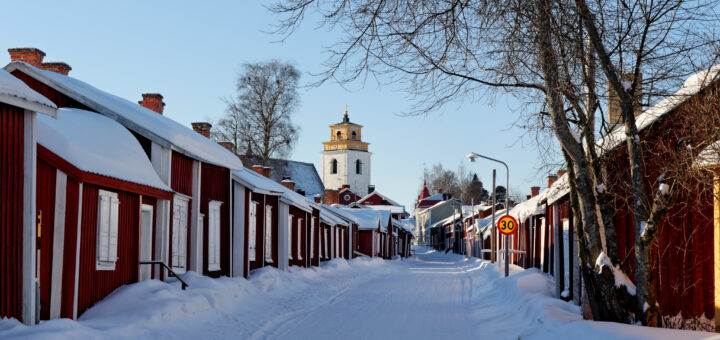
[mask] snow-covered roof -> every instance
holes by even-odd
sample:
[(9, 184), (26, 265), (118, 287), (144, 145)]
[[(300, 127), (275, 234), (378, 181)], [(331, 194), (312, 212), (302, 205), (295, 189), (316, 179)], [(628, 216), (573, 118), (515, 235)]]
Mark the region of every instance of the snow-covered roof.
[(342, 211), (343, 211), (352, 215), (356, 218), (359, 230), (373, 230), (378, 229), (378, 225), (381, 231), (387, 231), (387, 226), (390, 218), (390, 213), (386, 211), (378, 210), (363, 209), (343, 208), (337, 208)]
[(347, 213), (345, 209), (341, 209), (337, 207), (334, 207), (329, 205), (321, 204), (321, 206), (329, 212), (340, 218), (352, 223), (359, 224), (359, 219), (354, 215)]
[(38, 137), (38, 143), (49, 150), (83, 171), (110, 177), (167, 191), (172, 191), (158, 176), (138, 141), (127, 129), (115, 121), (99, 114), (79, 109), (62, 108), (57, 111), (57, 118), (41, 115), (37, 117)]
[[(699, 72), (689, 77), (684, 83), (678, 91), (662, 100), (636, 117), (636, 124), (639, 132), (643, 130), (677, 107), (681, 104), (717, 79), (720, 71), (720, 63), (708, 69)], [(625, 141), (626, 136), (623, 127), (619, 126), (595, 143), (602, 151), (614, 149)]]
[(33, 90), (23, 82), (4, 70), (0, 70), (0, 102), (6, 103), (17, 107), (45, 114), (55, 117), (57, 109), (55, 104), (39, 93)]
[(363, 207), (368, 209), (377, 210), (384, 210), (389, 212), (392, 214), (401, 214), (405, 213), (405, 209), (404, 206), (386, 205), (360, 205)]
[[(306, 197), (312, 199), (317, 195), (322, 195), (324, 192), (324, 186), (314, 165), (315, 164), (290, 160), (270, 158), (267, 165), (271, 168), (270, 178), (277, 182), (282, 182), (284, 178), (289, 178), (296, 184), (294, 189), (304, 191)], [(240, 156), (241, 159), (245, 165), (261, 164), (261, 159), (256, 157)]]
[(395, 206), (402, 206), (402, 205), (382, 194), (376, 191), (373, 192), (368, 194), (357, 201), (357, 203), (362, 203), (369, 198), (374, 195), (378, 195), (388, 203)]
[[(491, 215), (481, 219), (477, 219), (476, 222), (479, 232), (484, 232), (484, 230), (487, 230), (490, 226), (491, 228), (493, 214)], [(502, 210), (497, 210), (494, 215), (495, 217), (495, 221), (499, 220), (498, 219), (506, 214), (506, 209), (500, 209)]]
[(553, 184), (547, 191), (546, 200), (547, 198), (547, 204), (551, 205), (566, 195), (570, 192), (570, 187), (568, 181), (569, 177), (568, 173), (566, 173), (553, 183)]
[[(514, 206), (510, 211), (510, 215), (514, 217), (518, 222), (518, 223), (522, 223), (528, 218), (539, 213), (539, 205), (544, 195), (537, 195), (529, 199)], [(546, 193), (549, 189), (545, 189), (542, 193)]]
[(242, 163), (239, 158), (229, 151), (215, 142), (195, 132), (191, 129), (163, 115), (159, 114), (136, 103), (103, 91), (77, 79), (50, 71), (38, 69), (24, 62), (13, 62), (4, 68), (9, 71), (17, 69), (25, 73), (94, 110), (117, 121), (128, 128), (165, 147), (174, 149), (195, 159), (236, 170), (242, 169)]
[(349, 226), (349, 221), (338, 216), (329, 210), (327, 205), (321, 205), (319, 210), (320, 214), (320, 219), (328, 224), (333, 225), (340, 225)]
[(234, 171), (232, 173), (234, 179), (254, 191), (263, 194), (278, 196), (281, 196), (281, 200), (298, 208), (307, 211), (311, 211), (315, 202), (311, 202), (303, 196), (287, 188), (282, 185), (251, 170), (244, 168), (245, 169)]

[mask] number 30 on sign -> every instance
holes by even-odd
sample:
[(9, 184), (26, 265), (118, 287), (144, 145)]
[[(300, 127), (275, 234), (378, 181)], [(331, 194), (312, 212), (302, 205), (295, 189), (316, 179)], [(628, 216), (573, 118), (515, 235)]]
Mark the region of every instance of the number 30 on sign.
[(498, 220), (497, 225), (499, 232), (505, 235), (510, 235), (516, 232), (518, 225), (516, 219), (509, 215), (504, 215)]

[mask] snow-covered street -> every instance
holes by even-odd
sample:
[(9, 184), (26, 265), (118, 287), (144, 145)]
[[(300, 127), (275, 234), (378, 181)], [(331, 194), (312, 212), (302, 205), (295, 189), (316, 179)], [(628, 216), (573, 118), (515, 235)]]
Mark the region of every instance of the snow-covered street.
[(536, 270), (514, 270), (510, 278), (505, 279), (495, 266), (477, 259), (468, 260), (458, 255), (447, 255), (423, 248), (417, 248), (415, 257), (404, 261), (360, 258), (347, 262), (338, 258), (318, 268), (302, 269), (294, 268), (287, 272), (264, 268), (254, 272), (250, 279), (212, 279), (191, 273), (185, 275), (191, 287), (184, 292), (175, 285), (154, 280), (123, 287), (89, 310), (77, 322), (64, 319), (48, 321), (28, 328), (15, 320), (0, 320), (0, 338), (147, 338), (179, 338), (200, 339), (223, 338), (246, 339), (429, 339), (461, 337), (465, 339), (572, 338), (594, 339), (623, 338), (667, 339), (718, 338), (715, 334), (582, 321), (577, 307), (551, 296), (551, 282), (548, 276)]

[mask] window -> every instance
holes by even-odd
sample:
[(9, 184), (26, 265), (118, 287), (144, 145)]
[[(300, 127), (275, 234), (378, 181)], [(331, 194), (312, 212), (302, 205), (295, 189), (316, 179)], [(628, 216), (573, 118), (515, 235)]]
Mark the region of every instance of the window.
[(300, 261), (301, 260), (303, 259), (302, 254), (302, 247), (301, 243), (302, 237), (302, 227), (303, 219), (298, 219), (297, 224), (297, 250), (298, 248), (297, 257)]
[(356, 174), (362, 174), (362, 162), (360, 160), (356, 160), (355, 164), (356, 166)]
[(288, 253), (289, 259), (293, 260), (293, 254), (292, 250), (293, 242), (293, 233), (292, 229), (293, 223), (293, 217), (292, 215), (288, 215), (287, 234), (288, 232), (288, 243), (287, 245), (288, 249)]
[(352, 132), (351, 136), (352, 134), (352, 139), (355, 140), (356, 140), (356, 133), (357, 132), (353, 131)]
[(336, 132), (336, 138), (337, 140), (341, 140), (341, 132), (342, 131), (338, 130)]
[(220, 221), (221, 215), (220, 208), (223, 202), (217, 201), (211, 201), (210, 200), (208, 210), (208, 271), (216, 271), (220, 270)]
[(172, 248), (171, 265), (174, 270), (181, 273), (185, 271), (187, 262), (187, 235), (188, 213), (188, 208), (189, 198), (185, 196), (175, 195), (173, 202)]
[(338, 167), (338, 163), (336, 159), (333, 159), (331, 162), (331, 174), (337, 174)]
[(311, 259), (314, 259), (314, 242), (315, 226), (315, 222), (316, 220), (314, 216), (311, 219), (311, 223), (310, 242), (310, 255)]
[(265, 261), (269, 263), (273, 263), (272, 252), (272, 206), (266, 204), (265, 219), (265, 252), (264, 250), (265, 256)]
[(120, 202), (117, 193), (99, 190), (98, 205), (97, 228), (97, 255), (96, 270), (114, 270), (117, 259), (118, 233), (118, 224), (119, 206)]
[(256, 247), (257, 237), (256, 233), (257, 225), (256, 226), (257, 220), (257, 202), (251, 201), (249, 206), (248, 225), (248, 260), (251, 261), (256, 261)]

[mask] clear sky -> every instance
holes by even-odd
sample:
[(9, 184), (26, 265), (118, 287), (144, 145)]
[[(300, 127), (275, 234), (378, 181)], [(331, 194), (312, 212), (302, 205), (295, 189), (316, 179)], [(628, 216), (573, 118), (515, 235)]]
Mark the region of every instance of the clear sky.
[[(275, 59), (292, 63), (305, 74), (301, 80), (307, 82), (313, 79), (311, 75), (320, 71), (324, 48), (337, 39), (337, 33), (316, 29), (316, 22), (308, 22), (285, 42), (277, 42), (280, 37), (269, 34), (278, 18), (266, 10), (260, 1), (187, 2), (177, 1), (125, 1), (112, 3), (95, 1), (15, 1), (3, 4), (4, 17), (0, 22), (0, 47), (38, 47), (46, 53), (45, 61), (64, 61), (73, 67), (71, 75), (109, 92), (134, 101), (140, 100), (140, 93), (157, 92), (164, 96), (166, 116), (188, 126), (190, 122), (216, 120), (224, 114), (225, 105), (221, 99), (234, 93), (236, 75), (242, 63)], [(335, 83), (300, 90), (301, 103), (293, 119), (303, 130), (290, 159), (314, 163), (319, 173), (322, 142), (331, 138), (328, 125), (340, 121), (346, 103), (352, 121), (364, 125), (363, 137), (370, 145), (372, 156), (372, 182), (378, 191), (404, 204), (411, 211), (422, 184), (423, 167), (439, 162), (454, 169), (463, 161), (490, 187), (492, 167), (498, 168), (498, 185), (505, 185), (504, 168), (486, 162), (468, 163), (463, 156), (472, 151), (501, 159), (509, 164), (511, 172), (510, 187), (528, 194), (531, 185), (543, 185), (546, 173), (540, 173), (538, 151), (534, 145), (517, 141), (523, 130), (511, 125), (517, 120), (519, 103), (509, 97), (498, 97), (491, 107), (485, 100), (453, 103), (442, 111), (425, 116), (406, 117), (397, 115), (408, 110), (411, 102), (398, 86), (380, 86), (373, 78), (365, 82), (342, 87)], [(10, 61), (6, 51), (0, 58), (2, 65)]]

